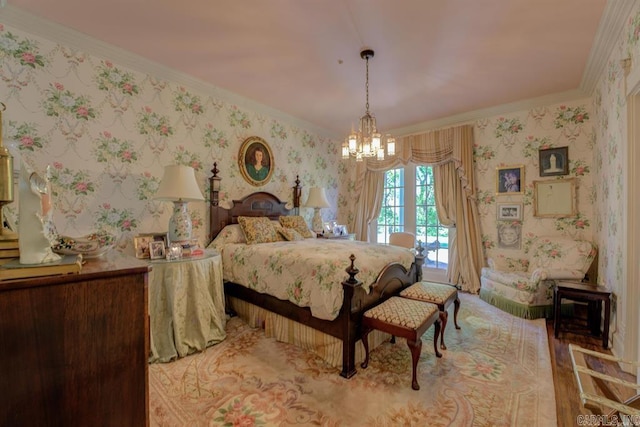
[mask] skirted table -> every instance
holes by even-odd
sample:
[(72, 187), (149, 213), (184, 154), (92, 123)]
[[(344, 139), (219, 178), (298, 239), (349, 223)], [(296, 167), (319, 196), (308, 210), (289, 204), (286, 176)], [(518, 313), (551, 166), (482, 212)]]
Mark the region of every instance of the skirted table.
[(168, 362), (178, 357), (183, 357), (224, 340), (226, 336), (225, 328), (226, 322), (223, 283), (222, 259), (217, 252), (207, 250), (203, 256), (170, 261), (164, 260), (151, 260), (152, 270), (149, 275), (149, 294), (150, 340), (151, 354), (149, 362)]

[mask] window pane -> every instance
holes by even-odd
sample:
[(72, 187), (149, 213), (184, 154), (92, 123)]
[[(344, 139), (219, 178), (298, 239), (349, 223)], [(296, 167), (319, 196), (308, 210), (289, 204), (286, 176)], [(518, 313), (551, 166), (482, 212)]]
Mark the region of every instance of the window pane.
[(385, 172), (383, 202), (380, 214), (377, 221), (378, 225), (377, 230), (377, 241), (380, 243), (388, 243), (388, 237), (390, 233), (404, 230), (404, 169), (400, 168)]

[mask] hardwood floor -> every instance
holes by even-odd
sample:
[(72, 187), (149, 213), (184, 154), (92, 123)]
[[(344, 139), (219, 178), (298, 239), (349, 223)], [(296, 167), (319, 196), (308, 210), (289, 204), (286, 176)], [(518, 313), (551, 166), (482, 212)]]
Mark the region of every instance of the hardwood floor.
[[(591, 411), (583, 407), (579, 395), (577, 383), (573, 372), (571, 358), (569, 352), (568, 345), (572, 343), (587, 349), (603, 353), (612, 354), (609, 350), (603, 349), (601, 339), (593, 337), (575, 334), (563, 331), (557, 340), (554, 336), (553, 321), (547, 320), (547, 329), (556, 398), (556, 407), (559, 427), (569, 427), (578, 426), (577, 415), (592, 415)], [(635, 382), (636, 377), (623, 371), (613, 362), (598, 363), (594, 368), (607, 374)], [(630, 397), (635, 393), (623, 388), (615, 390), (623, 400)]]

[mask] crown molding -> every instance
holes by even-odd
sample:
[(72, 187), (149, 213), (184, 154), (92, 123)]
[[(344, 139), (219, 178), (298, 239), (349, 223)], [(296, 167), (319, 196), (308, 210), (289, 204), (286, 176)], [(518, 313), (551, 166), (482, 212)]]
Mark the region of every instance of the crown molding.
[(0, 20), (4, 24), (43, 38), (53, 42), (79, 49), (93, 56), (107, 59), (120, 65), (145, 74), (150, 74), (177, 84), (192, 88), (197, 92), (221, 99), (235, 105), (283, 120), (327, 138), (335, 138), (335, 133), (266, 105), (180, 72), (113, 45), (109, 44), (80, 32), (29, 13), (16, 7), (9, 5), (0, 9)]
[(590, 96), (586, 94), (580, 89), (577, 89), (543, 96), (476, 110), (421, 123), (401, 128), (390, 130), (390, 133), (397, 136), (407, 136), (452, 126), (457, 126), (470, 123), (483, 118), (523, 111), (541, 107), (583, 99), (589, 101)]
[(587, 62), (580, 87), (585, 93), (592, 95), (603, 74), (611, 54), (614, 50), (627, 19), (633, 8), (637, 4), (636, 0), (608, 0), (601, 18)]

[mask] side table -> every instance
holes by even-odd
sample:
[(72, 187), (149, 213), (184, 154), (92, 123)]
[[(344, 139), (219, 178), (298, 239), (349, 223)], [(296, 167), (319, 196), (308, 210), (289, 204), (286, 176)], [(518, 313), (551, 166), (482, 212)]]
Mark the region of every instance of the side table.
[(177, 357), (183, 357), (194, 352), (203, 350), (208, 346), (221, 342), (226, 336), (225, 328), (226, 324), (222, 261), (221, 256), (215, 251), (207, 250), (203, 256), (187, 257), (177, 260), (151, 260), (152, 269), (149, 275), (149, 314), (150, 318), (151, 352), (150, 362), (168, 362)]
[(333, 234), (317, 234), (317, 238), (329, 239), (350, 240), (355, 240), (355, 232), (350, 234), (337, 235)]
[[(588, 311), (587, 324), (589, 331), (588, 333), (594, 336), (602, 336), (602, 342), (603, 348), (607, 349), (609, 336), (610, 311), (611, 291), (605, 288), (591, 284), (582, 282), (566, 281), (557, 281), (554, 287), (554, 335), (557, 338), (562, 327), (562, 315), (561, 304), (563, 298), (575, 301), (584, 302), (588, 302)], [(604, 301), (604, 324), (601, 331), (602, 304)], [(579, 330), (571, 330), (565, 327), (564, 330), (576, 333), (583, 333)]]

